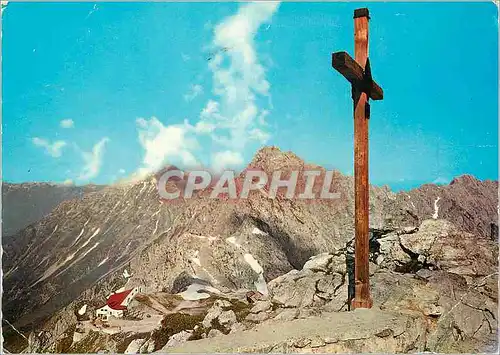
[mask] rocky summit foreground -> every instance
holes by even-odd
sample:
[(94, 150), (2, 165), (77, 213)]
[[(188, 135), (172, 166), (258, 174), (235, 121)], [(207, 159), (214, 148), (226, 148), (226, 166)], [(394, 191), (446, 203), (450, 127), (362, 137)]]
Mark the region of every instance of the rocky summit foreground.
[[(3, 328), (6, 349), (11, 352), (95, 353), (210, 352), (493, 352), (497, 347), (498, 293), (498, 269), (497, 182), (478, 180), (470, 176), (459, 177), (447, 186), (425, 185), (409, 192), (393, 193), (388, 188), (371, 187), (370, 233), (371, 287), (374, 305), (371, 310), (350, 311), (348, 306), (353, 295), (353, 179), (338, 173), (334, 176), (332, 190), (340, 193), (340, 199), (318, 203), (265, 198), (258, 190), (248, 200), (231, 203), (221, 200), (191, 199), (179, 204), (166, 204), (159, 200), (153, 178), (132, 184), (104, 187), (75, 199), (65, 200), (46, 216), (3, 241), (15, 245), (5, 245), (3, 313), (5, 321)], [(310, 166), (291, 153), (284, 153), (275, 148), (263, 148), (248, 166), (264, 169), (304, 169)], [(123, 317), (112, 317), (104, 322), (95, 315), (111, 295), (136, 287), (142, 290), (130, 303)]]

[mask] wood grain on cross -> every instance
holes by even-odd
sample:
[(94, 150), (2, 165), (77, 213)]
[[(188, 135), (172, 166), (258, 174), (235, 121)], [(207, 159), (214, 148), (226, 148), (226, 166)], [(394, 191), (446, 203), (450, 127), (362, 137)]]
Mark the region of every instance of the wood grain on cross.
[(378, 100), (383, 100), (383, 92), (380, 86), (373, 81), (368, 56), (368, 29), (369, 13), (367, 8), (354, 10), (355, 54), (355, 60), (345, 52), (332, 53), (332, 66), (344, 76), (352, 85), (352, 96), (354, 104), (354, 164), (355, 186), (355, 294), (352, 304), (352, 308), (371, 308), (372, 304), (369, 286), (369, 190), (368, 167), (368, 121), (370, 113), (369, 99)]

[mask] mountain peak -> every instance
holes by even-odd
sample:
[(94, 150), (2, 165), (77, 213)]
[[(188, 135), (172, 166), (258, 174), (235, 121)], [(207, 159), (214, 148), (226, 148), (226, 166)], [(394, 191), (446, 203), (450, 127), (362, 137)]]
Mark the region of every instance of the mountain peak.
[(304, 165), (304, 161), (299, 157), (290, 151), (284, 153), (278, 146), (265, 146), (257, 151), (254, 157), (248, 166), (248, 168), (259, 168), (265, 171), (272, 171), (286, 168), (286, 170), (301, 169)]
[(481, 181), (472, 175), (468, 174), (464, 174), (454, 178), (450, 183), (450, 185), (459, 184), (463, 184), (467, 185), (472, 183), (473, 185)]

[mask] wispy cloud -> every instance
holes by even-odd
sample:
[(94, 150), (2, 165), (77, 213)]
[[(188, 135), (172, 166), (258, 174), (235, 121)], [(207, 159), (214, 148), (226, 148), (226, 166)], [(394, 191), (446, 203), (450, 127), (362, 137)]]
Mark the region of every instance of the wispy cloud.
[[(139, 118), (137, 122), (139, 140), (144, 150), (144, 155), (141, 167), (131, 176), (133, 180), (158, 171), (167, 164), (179, 164), (185, 166), (197, 166), (199, 162), (194, 153), (198, 146), (198, 141), (202, 135), (212, 140), (214, 151), (211, 157), (212, 168), (219, 169), (241, 165), (243, 161), (242, 153), (250, 142), (266, 143), (270, 136), (266, 119), (270, 109), (261, 102), (269, 102), (270, 85), (265, 76), (265, 68), (259, 61), (255, 47), (255, 35), (260, 27), (269, 22), (280, 5), (276, 2), (241, 4), (237, 13), (224, 19), (213, 28), (214, 37), (209, 46), (212, 54), (208, 66), (212, 74), (212, 97), (208, 99), (198, 118), (191, 124), (186, 120), (181, 124), (165, 125), (155, 117), (149, 119)], [(191, 101), (203, 92), (202, 86), (196, 83), (184, 97), (185, 101)], [(182, 54), (183, 60), (189, 60), (188, 56)]]
[(182, 60), (185, 62), (189, 61), (191, 58), (188, 54), (182, 53), (181, 54)]
[(189, 92), (184, 95), (184, 100), (188, 102), (189, 102), (195, 99), (195, 98), (203, 93), (203, 88), (202, 86), (198, 84), (191, 85)]
[(71, 119), (64, 119), (60, 121), (60, 126), (63, 128), (73, 128), (74, 126), (74, 121)]
[(65, 141), (59, 140), (52, 143), (45, 139), (37, 137), (33, 137), (35, 138), (32, 138), (32, 143), (37, 146), (43, 148), (47, 154), (55, 158), (59, 158), (62, 154), (62, 150), (67, 144)]
[[(257, 101), (258, 97), (269, 97), (270, 85), (265, 76), (265, 69), (259, 61), (255, 47), (255, 36), (259, 28), (270, 21), (279, 6), (278, 2), (263, 2), (242, 5), (236, 14), (225, 19), (215, 26), (212, 46), (217, 50), (209, 64), (213, 77), (213, 91), (216, 97), (208, 101), (200, 116), (201, 121), (205, 126), (216, 127), (211, 131), (213, 140), (222, 146), (222, 152), (232, 151), (234, 153), (243, 151), (247, 144), (251, 141), (266, 142), (270, 136), (266, 129), (265, 117), (269, 112), (267, 108), (259, 107)], [(220, 165), (215, 160), (213, 165)]]
[(186, 121), (182, 124), (170, 125), (166, 126), (155, 117), (153, 117), (148, 120), (143, 118), (136, 119), (139, 133), (139, 140), (145, 152), (142, 164), (136, 174), (139, 179), (150, 173), (159, 171), (166, 163), (173, 163), (192, 166), (198, 163), (192, 152), (198, 145), (197, 141), (188, 134), (194, 129)]
[(95, 177), (99, 174), (102, 164), (104, 151), (106, 143), (110, 141), (108, 137), (104, 137), (98, 142), (93, 146), (92, 152), (82, 152), (82, 156), (85, 163), (79, 175), (78, 180), (85, 181), (89, 180)]

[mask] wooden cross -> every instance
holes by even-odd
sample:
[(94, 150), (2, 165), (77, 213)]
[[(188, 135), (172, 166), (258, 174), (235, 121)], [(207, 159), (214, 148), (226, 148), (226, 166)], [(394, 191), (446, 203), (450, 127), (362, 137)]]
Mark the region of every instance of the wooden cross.
[(369, 286), (369, 189), (368, 166), (368, 121), (370, 114), (369, 98), (376, 100), (383, 100), (383, 92), (379, 85), (373, 81), (368, 56), (368, 29), (369, 13), (367, 7), (354, 10), (355, 61), (345, 52), (337, 52), (332, 54), (332, 66), (344, 76), (352, 85), (352, 96), (354, 103), (354, 164), (355, 186), (355, 296), (352, 302), (352, 308), (371, 308), (372, 304)]

